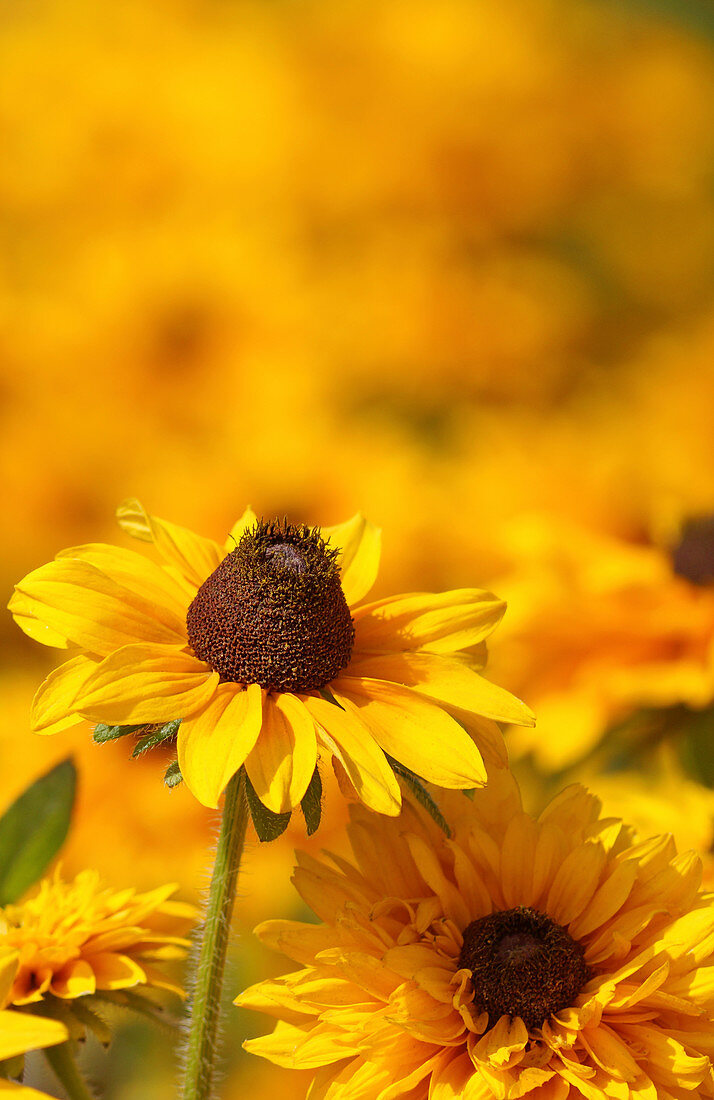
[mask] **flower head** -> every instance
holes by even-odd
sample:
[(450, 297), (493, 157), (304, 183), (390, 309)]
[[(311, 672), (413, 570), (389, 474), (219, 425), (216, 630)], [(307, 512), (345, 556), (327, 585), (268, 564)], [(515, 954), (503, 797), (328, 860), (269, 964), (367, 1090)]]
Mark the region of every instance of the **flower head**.
[(128, 550), (97, 544), (68, 549), (18, 583), (9, 608), (26, 634), (55, 648), (80, 650), (45, 680), (33, 702), (33, 725), (38, 732), (51, 733), (84, 719), (108, 724), (159, 724), (179, 720), (178, 757), (182, 775), (200, 802), (214, 807), (225, 785), (243, 764), (256, 794), (270, 811), (283, 814), (299, 804), (311, 782), (319, 753), (333, 757), (362, 801), (377, 812), (396, 815), (402, 799), (387, 755), (425, 779), (444, 787), (473, 788), (485, 782), (486, 764), (504, 765), (505, 751), (496, 721), (533, 722), (529, 708), (479, 675), (486, 658), (484, 641), (502, 617), (506, 605), (487, 591), (463, 589), (436, 595), (419, 593), (362, 603), (377, 576), (380, 533), (359, 515), (338, 527), (318, 529), (258, 520), (249, 508), (235, 525), (225, 546), (146, 514), (137, 502), (119, 508), (120, 525), (133, 536), (154, 544), (160, 563)]
[(713, 1096), (711, 1013), (714, 1006), (714, 905), (699, 889), (701, 866), (695, 854), (678, 855), (669, 835), (642, 842), (620, 820), (600, 817), (599, 801), (578, 785), (565, 789), (536, 820), (524, 812), (511, 773), (501, 772), (470, 800), (446, 795), (454, 830), (451, 840), (410, 805), (397, 821), (371, 816), (355, 806), (349, 831), (355, 861), (300, 859), (295, 886), (323, 923), (271, 921), (257, 929), (262, 940), (293, 958), (301, 969), (247, 990), (237, 1002), (279, 1017), (274, 1034), (247, 1042), (247, 1048), (279, 1065), (313, 1070), (315, 1077), (310, 1098), (388, 1100), (407, 1094), (413, 1100), (471, 1100), (531, 1098), (535, 1100), (681, 1100), (686, 1096)]
[(171, 884), (141, 895), (131, 888), (119, 891), (103, 887), (96, 871), (83, 871), (72, 881), (64, 882), (57, 871), (53, 878), (43, 880), (37, 893), (23, 902), (0, 909), (0, 948), (17, 954), (17, 961), (5, 1002), (16, 1007), (61, 1001), (68, 1007), (77, 998), (99, 994), (104, 996), (127, 990), (142, 993), (151, 987), (182, 993), (181, 988), (156, 964), (183, 957), (189, 942), (183, 936), (197, 916), (192, 906), (169, 899), (176, 889)]
[(509, 748), (515, 756), (531, 752), (541, 767), (556, 771), (584, 757), (609, 729), (642, 708), (666, 708), (683, 705), (696, 711), (714, 703), (714, 586), (710, 575), (714, 558), (714, 523), (710, 516), (693, 520), (659, 543), (625, 538), (542, 513), (517, 522), (502, 537), (512, 556), (510, 576), (502, 581), (513, 609), (498, 652), (499, 671), (511, 688), (532, 698), (538, 717), (538, 734), (519, 728), (510, 733)]

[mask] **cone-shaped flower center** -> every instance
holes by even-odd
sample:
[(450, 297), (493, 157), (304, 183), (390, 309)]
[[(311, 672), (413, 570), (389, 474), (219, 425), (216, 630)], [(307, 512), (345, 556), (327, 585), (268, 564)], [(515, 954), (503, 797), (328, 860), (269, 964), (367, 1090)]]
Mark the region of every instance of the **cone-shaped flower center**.
[(714, 515), (691, 519), (684, 527), (681, 539), (672, 556), (674, 572), (693, 583), (699, 585), (706, 585), (714, 583)]
[(471, 969), (474, 994), (474, 1008), (489, 1015), (489, 1028), (494, 1026), (501, 1016), (521, 1017), (528, 1030), (540, 1027), (551, 1014), (573, 1004), (589, 977), (582, 946), (574, 941), (563, 927), (536, 910), (520, 907), (495, 913), (472, 922), (463, 933), (463, 946), (459, 960), (460, 967)]
[(195, 654), (218, 672), (224, 681), (258, 684), (277, 691), (302, 692), (322, 688), (349, 663), (355, 632), (341, 585), (335, 550), (329, 549), (317, 529), (262, 521), (243, 535), (237, 545), (199, 589), (187, 613), (188, 638)]

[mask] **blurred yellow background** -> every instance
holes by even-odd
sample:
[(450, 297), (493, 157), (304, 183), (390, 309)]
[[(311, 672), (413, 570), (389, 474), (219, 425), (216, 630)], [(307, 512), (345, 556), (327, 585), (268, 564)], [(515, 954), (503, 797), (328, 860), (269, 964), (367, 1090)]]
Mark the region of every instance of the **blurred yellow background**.
[[(714, 694), (714, 590), (675, 576), (671, 557), (687, 519), (714, 512), (714, 10), (703, 0), (362, 0), (121, 0), (9, 0), (0, 12), (0, 481), (3, 489), (2, 590), (67, 545), (122, 539), (112, 519), (119, 500), (137, 495), (152, 512), (221, 539), (248, 502), (262, 514), (333, 524), (361, 509), (384, 528), (383, 566), (376, 592), (490, 585), (511, 604), (492, 646), (492, 675), (543, 715), (535, 733), (512, 739), (513, 759), (536, 802), (551, 785), (576, 776), (602, 788), (610, 810), (668, 829), (686, 790), (682, 843), (710, 847), (714, 812), (711, 701)], [(0, 809), (54, 761), (74, 752), (80, 771), (79, 809), (64, 859), (70, 870), (96, 865), (115, 883), (147, 886), (176, 878), (188, 898), (204, 884), (214, 821), (185, 791), (164, 789), (162, 760), (130, 761), (123, 743), (93, 746), (88, 731), (46, 740), (27, 733), (29, 702), (49, 659), (4, 617), (0, 629), (4, 721), (0, 729)], [(242, 892), (230, 992), (281, 965), (262, 956), (248, 929), (260, 919), (299, 912), (287, 882), (298, 824), (280, 842), (252, 854)], [(175, 1071), (170, 1042), (132, 1024), (108, 1054), (90, 1049), (91, 1070), (109, 1100), (171, 1097)], [(232, 1009), (223, 1097), (304, 1094), (305, 1079), (251, 1063), (238, 1049), (246, 1029), (263, 1026)], [(341, 801), (333, 796), (317, 844), (340, 845)]]

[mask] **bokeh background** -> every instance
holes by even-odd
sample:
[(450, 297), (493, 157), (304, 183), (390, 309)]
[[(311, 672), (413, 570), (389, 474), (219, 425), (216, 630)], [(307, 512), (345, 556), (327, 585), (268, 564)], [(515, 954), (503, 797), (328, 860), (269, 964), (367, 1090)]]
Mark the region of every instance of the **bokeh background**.
[[(116, 503), (133, 495), (159, 515), (221, 538), (248, 502), (263, 514), (334, 524), (361, 509), (384, 528), (383, 568), (375, 593), (478, 585), (509, 598), (509, 611), (491, 646), (491, 676), (526, 699), (539, 715), (536, 730), (510, 734), (512, 760), (533, 808), (554, 788), (577, 777), (601, 793), (609, 812), (633, 818), (644, 832), (668, 830), (709, 856), (714, 834), (714, 569), (714, 529), (690, 521), (714, 514), (714, 7), (706, 0), (107, 0), (10, 0), (0, 7), (0, 483), (3, 492), (1, 590), (66, 546), (122, 538), (112, 521)], [(205, 884), (215, 820), (183, 790), (162, 787), (163, 760), (130, 761), (123, 743), (93, 746), (87, 731), (46, 740), (28, 734), (28, 702), (52, 655), (22, 636), (6, 614), (1, 621), (0, 810), (53, 762), (73, 752), (81, 773), (77, 813), (63, 860), (68, 873), (93, 865), (118, 886), (177, 881), (189, 899)], [(242, 890), (228, 982), (230, 992), (282, 965), (260, 952), (249, 930), (259, 919), (300, 913), (288, 882), (293, 845), (304, 842), (298, 822), (277, 844), (252, 849)], [(125, 1024), (110, 1051), (86, 1050), (86, 1065), (108, 1100), (169, 1100), (176, 1075), (171, 1038)], [(304, 1095), (305, 1078), (263, 1066), (240, 1052), (240, 1037), (264, 1024), (231, 1009), (222, 1097)], [(325, 825), (312, 845), (341, 846), (342, 803), (328, 796)], [(56, 1091), (35, 1065), (36, 1082)]]

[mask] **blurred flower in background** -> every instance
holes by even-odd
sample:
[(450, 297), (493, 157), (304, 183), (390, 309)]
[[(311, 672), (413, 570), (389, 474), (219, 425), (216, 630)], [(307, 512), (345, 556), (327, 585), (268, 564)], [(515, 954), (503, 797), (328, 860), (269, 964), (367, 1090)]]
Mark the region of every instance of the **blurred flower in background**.
[[(714, 19), (707, 7), (678, 0), (534, 0), (355, 3), (189, 0), (93, 5), (84, 0), (41, 0), (4, 6), (0, 18), (2, 160), (0, 166), (0, 473), (4, 507), (0, 573), (5, 589), (64, 547), (112, 537), (114, 503), (134, 491), (154, 510), (196, 530), (226, 531), (246, 499), (261, 513), (324, 523), (362, 508), (385, 531), (389, 545), (374, 595), (483, 585), (509, 598), (509, 608), (490, 651), (490, 675), (537, 711), (535, 733), (509, 731), (512, 756), (524, 781), (547, 794), (574, 775), (613, 791), (607, 812), (637, 820), (638, 775), (656, 776), (642, 805), (644, 832), (685, 827), (678, 808), (692, 806), (685, 844), (709, 847), (714, 769), (712, 703), (712, 590), (676, 569), (674, 552), (692, 520), (714, 514), (714, 281)], [(0, 730), (0, 804), (7, 805), (29, 781), (73, 750), (80, 775), (75, 823), (63, 859), (68, 875), (96, 865), (113, 886), (176, 880), (186, 892), (199, 890), (214, 819), (183, 790), (161, 788), (165, 760), (131, 759), (124, 744), (90, 745), (86, 727), (54, 739), (30, 738), (27, 718), (34, 688), (51, 665), (4, 617), (0, 629), (4, 721)], [(170, 1049), (132, 1026), (118, 1037), (103, 1070), (112, 1100), (173, 1095)], [(254, 849), (239, 917), (243, 931), (269, 913), (299, 917), (287, 885), (292, 843), (305, 836), (297, 822), (280, 842)], [(266, 975), (271, 964), (240, 938), (233, 953), (235, 989)], [(235, 1042), (225, 1092), (276, 1088), (267, 1070), (244, 1069)], [(342, 800), (327, 796), (322, 830), (307, 846), (341, 849)]]

